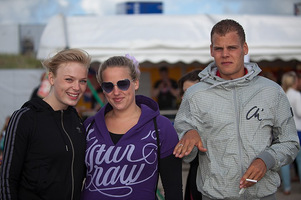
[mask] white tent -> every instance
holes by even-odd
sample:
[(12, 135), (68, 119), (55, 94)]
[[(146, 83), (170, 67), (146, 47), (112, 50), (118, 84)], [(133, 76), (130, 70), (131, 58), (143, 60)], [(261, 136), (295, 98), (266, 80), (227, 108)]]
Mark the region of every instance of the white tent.
[(242, 15), (193, 15), (183, 16), (161, 15), (127, 15), (105, 16), (79, 16), (65, 17), (61, 15), (57, 15), (51, 19), (45, 28), (41, 39), (37, 57), (43, 59), (60, 50), (66, 48), (82, 48), (89, 52), (93, 59), (101, 61), (113, 55), (124, 55), (128, 53), (135, 56), (139, 62), (148, 61), (154, 63), (165, 61), (171, 63), (179, 62), (190, 63), (196, 61), (202, 63), (206, 63), (212, 60), (209, 53), (210, 37), (210, 31), (214, 24), (222, 19), (229, 18), (236, 20), (244, 27), (249, 47), (249, 56), (252, 61), (269, 60), (281, 59), (286, 61), (295, 59), (301, 61), (301, 17), (293, 16)]
[(1, 111), (0, 114), (0, 125), (2, 130), (6, 117), (11, 116), (14, 111), (18, 109), (28, 100), (29, 100), (32, 93), (35, 87), (37, 87), (40, 83), (40, 78), (42, 74), (46, 70), (40, 69), (0, 69), (0, 90), (2, 98), (0, 98)]
[[(66, 48), (82, 48), (88, 51), (92, 55), (93, 59), (102, 61), (113, 55), (124, 55), (128, 53), (135, 56), (139, 62), (149, 61), (153, 63), (157, 63), (164, 61), (170, 63), (183, 62), (188, 64), (197, 61), (201, 63), (206, 63), (212, 60), (209, 53), (210, 37), (210, 32), (213, 25), (222, 19), (227, 18), (231, 18), (237, 20), (245, 28), (247, 39), (249, 46), (249, 56), (252, 61), (269, 60), (281, 59), (287, 61), (294, 59), (301, 61), (301, 17), (289, 16), (270, 16), (236, 15), (231, 16), (213, 15), (172, 16), (164, 15), (128, 15), (106, 16), (99, 17), (93, 16), (83, 16), (65, 17), (59, 15), (52, 18), (46, 26), (42, 35), (38, 52), (38, 58), (43, 59), (60, 50)], [(0, 75), (0, 90), (2, 94), (8, 94), (2, 100), (2, 109), (0, 115), (0, 124), (4, 123), (5, 117), (17, 109), (27, 100), (33, 88), (39, 84), (39, 78), (43, 70), (1, 70)], [(145, 95), (149, 94), (150, 88), (150, 78), (148, 73), (142, 73), (142, 80), (139, 91)]]

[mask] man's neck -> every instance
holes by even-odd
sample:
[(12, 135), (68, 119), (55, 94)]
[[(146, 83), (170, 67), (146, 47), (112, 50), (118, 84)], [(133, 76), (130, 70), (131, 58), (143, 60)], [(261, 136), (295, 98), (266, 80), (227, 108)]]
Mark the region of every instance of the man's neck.
[[(217, 76), (221, 78), (223, 78), (220, 73), (219, 70), (217, 70), (216, 75)], [(247, 68), (244, 68), (244, 74), (245, 76), (248, 72)], [(232, 80), (232, 79), (231, 78), (231, 80)]]

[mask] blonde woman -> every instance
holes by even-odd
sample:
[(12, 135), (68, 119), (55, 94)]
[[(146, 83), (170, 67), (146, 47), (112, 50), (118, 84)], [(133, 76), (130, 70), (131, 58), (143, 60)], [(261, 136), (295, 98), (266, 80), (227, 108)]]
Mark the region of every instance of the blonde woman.
[[(292, 71), (288, 72), (287, 72), (282, 76), (281, 85), (287, 96), (292, 108), (297, 131), (300, 141), (301, 135), (301, 95), (300, 91), (297, 90), (298, 84), (298, 77), (296, 73)], [(289, 195), (291, 191), (291, 187), (290, 168), (290, 164), (286, 165), (281, 168), (281, 173), (283, 190), (284, 194)], [(296, 158), (295, 159), (297, 166), (299, 178), (300, 182), (301, 180), (301, 151), (299, 151)]]
[(183, 200), (182, 187), (182, 164), (181, 159), (177, 158), (173, 155), (173, 150), (178, 141), (178, 137), (176, 132), (168, 118), (160, 115), (158, 105), (155, 101), (145, 96), (135, 94), (139, 87), (139, 82), (140, 72), (138, 63), (132, 56), (114, 56), (103, 62), (98, 72), (97, 78), (103, 90), (108, 103), (92, 117), (88, 118), (85, 122), (85, 126), (87, 129), (87, 142), (86, 159), (87, 173), (85, 186), (83, 191), (82, 200), (89, 200), (93, 199), (110, 200), (116, 199), (121, 200), (156, 200), (156, 188), (159, 174), (160, 174), (164, 190), (166, 200)]
[(44, 61), (43, 64), (49, 73), (48, 76), (51, 87), (49, 94), (43, 99), (35, 98), (27, 102), (18, 110), (13, 113), (7, 128), (2, 166), (0, 180), (0, 199), (5, 200), (11, 199), (26, 200), (36, 200), (40, 199), (49, 200), (79, 200), (85, 170), (84, 159), (86, 143), (83, 125), (74, 107), (86, 89), (88, 69), (90, 65), (90, 57), (85, 51), (78, 49), (67, 49), (59, 52), (52, 57)]

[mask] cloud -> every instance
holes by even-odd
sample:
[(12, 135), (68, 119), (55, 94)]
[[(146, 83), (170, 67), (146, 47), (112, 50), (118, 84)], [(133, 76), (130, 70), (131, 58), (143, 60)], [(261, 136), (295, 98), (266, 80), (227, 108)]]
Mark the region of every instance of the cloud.
[(263, 5), (262, 0), (245, 1), (247, 0), (243, 1), (242, 0), (242, 4), (240, 8), (239, 13), (243, 13), (250, 14), (254, 13), (263, 14), (268, 14), (287, 15), (293, 15), (294, 13), (294, 3), (298, 3), (301, 1), (299, 0), (289, 0), (281, 1), (269, 0), (265, 0)]
[(34, 5), (34, 2), (32, 1), (15, 1), (3, 0), (1, 1), (0, 2), (1, 6), (0, 7), (0, 20), (4, 22), (11, 23), (17, 21), (21, 21), (23, 17), (29, 19), (31, 16), (30, 9), (28, 9)]
[(0, 0), (0, 23), (17, 23), (21, 24), (24, 23), (46, 23), (50, 17), (56, 14), (61, 13), (68, 15), (84, 14), (83, 10), (80, 6), (80, 0), (74, 0), (70, 1), (66, 0), (11, 0)]
[(247, 0), (196, 0), (165, 0), (165, 13), (170, 14), (184, 13), (187, 14), (191, 13), (196, 14), (257, 14), (280, 15), (293, 15), (293, 11), (294, 3), (300, 2), (300, 0), (251, 0), (253, 1)]
[(104, 15), (111, 15), (116, 14), (116, 6), (118, 3), (125, 2), (124, 0), (123, 1), (121, 0), (82, 0), (81, 4), (83, 9), (84, 9), (87, 14)]
[[(33, 23), (46, 23), (53, 16), (57, 14), (63, 14), (67, 16), (78, 15), (115, 15), (117, 3), (126, 2), (126, 0), (25, 0), (0, 0), (0, 23), (16, 23), (20, 24)], [(293, 15), (293, 4), (301, 1), (299, 0), (252, 0), (204, 0), (162, 0), (164, 7), (164, 14), (178, 15), (193, 14), (260, 14), (283, 15)]]

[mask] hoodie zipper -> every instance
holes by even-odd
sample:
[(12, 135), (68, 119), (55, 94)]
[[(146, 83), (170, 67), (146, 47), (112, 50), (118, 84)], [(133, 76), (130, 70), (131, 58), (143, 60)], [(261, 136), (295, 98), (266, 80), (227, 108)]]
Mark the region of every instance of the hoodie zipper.
[[(73, 199), (74, 193), (74, 168), (73, 170), (74, 166), (74, 147), (71, 139), (69, 135), (65, 129), (64, 127), (63, 116), (64, 113), (62, 109), (61, 112), (61, 124), (62, 128), (68, 139), (71, 145), (72, 153), (71, 171), (72, 188), (71, 195), (71, 200)], [(69, 151), (67, 144), (66, 145), (66, 151)]]
[(240, 162), (241, 173), (241, 177), (243, 176), (244, 172), (243, 162), (242, 149), (242, 140), (240, 132), (240, 114), (241, 116), (239, 105), (237, 102), (237, 94), (236, 87), (235, 85), (233, 92), (233, 96), (235, 108), (236, 118), (236, 129), (238, 141), (238, 150)]

